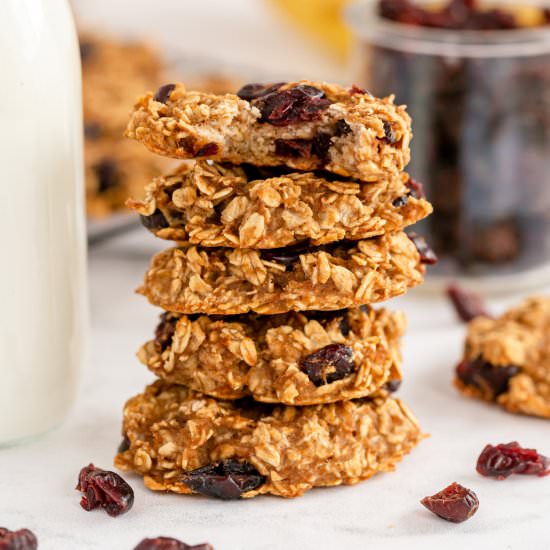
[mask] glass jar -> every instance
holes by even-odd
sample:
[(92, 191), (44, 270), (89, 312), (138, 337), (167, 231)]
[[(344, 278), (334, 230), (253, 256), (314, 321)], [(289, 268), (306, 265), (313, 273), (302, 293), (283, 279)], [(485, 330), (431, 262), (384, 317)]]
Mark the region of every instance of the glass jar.
[(414, 178), (424, 183), (427, 196), (434, 206), (434, 214), (417, 228), (428, 239), (440, 257), (440, 263), (431, 272), (431, 281), (460, 277), (487, 290), (515, 290), (519, 287), (550, 282), (550, 27), (492, 31), (453, 31), (406, 25), (382, 19), (377, 12), (378, 0), (351, 6), (347, 17), (357, 36), (355, 60), (356, 80), (376, 95), (395, 94), (398, 103), (407, 105), (413, 121), (412, 159), (408, 170)]
[(2, 58), (2, 86), (0, 90), (0, 155), (2, 170), (0, 202), (3, 206), (0, 218), (0, 398), (0, 444), (7, 444), (42, 433), (58, 425), (65, 417), (75, 397), (79, 368), (83, 360), (83, 342), (86, 319), (85, 233), (83, 199), (82, 126), (80, 64), (75, 29), (67, 0), (3, 0), (0, 24), (0, 51)]

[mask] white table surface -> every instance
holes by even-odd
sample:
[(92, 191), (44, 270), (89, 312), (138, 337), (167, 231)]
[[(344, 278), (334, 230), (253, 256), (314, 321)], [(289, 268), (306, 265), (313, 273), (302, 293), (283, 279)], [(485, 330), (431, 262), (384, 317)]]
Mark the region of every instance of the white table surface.
[[(223, 502), (206, 499), (147, 492), (138, 476), (125, 475), (135, 491), (135, 506), (128, 514), (114, 519), (100, 511), (86, 512), (79, 507), (79, 495), (74, 489), (79, 469), (91, 461), (102, 468), (111, 468), (114, 452), (120, 441), (121, 410), (125, 399), (140, 391), (152, 377), (133, 355), (140, 344), (152, 334), (158, 313), (144, 298), (133, 294), (155, 247), (163, 246), (141, 229), (92, 249), (90, 256), (92, 323), (90, 364), (84, 369), (81, 393), (71, 416), (61, 428), (25, 446), (0, 450), (0, 524), (12, 528), (29, 527), (39, 536), (41, 550), (131, 550), (143, 537), (161, 535), (178, 537), (189, 543), (211, 542), (216, 550), (401, 549), (413, 550), (440, 548), (447, 550), (469, 548), (540, 550), (547, 548), (550, 531), (550, 478), (513, 478), (501, 483), (475, 474), (475, 461), (484, 444), (515, 440), (550, 454), (550, 424), (545, 420), (508, 415), (497, 408), (461, 397), (451, 385), (453, 367), (460, 356), (464, 329), (444, 300), (429, 297), (419, 289), (390, 305), (407, 311), (410, 327), (404, 342), (405, 380), (399, 394), (417, 415), (424, 430), (431, 434), (399, 466), (395, 473), (383, 474), (356, 486), (314, 490), (294, 501), (266, 496), (248, 501)], [(417, 501), (441, 489), (454, 480), (476, 490), (481, 502), (479, 512), (469, 521), (457, 526), (432, 517)], [(490, 302), (494, 310), (501, 311), (513, 297)]]

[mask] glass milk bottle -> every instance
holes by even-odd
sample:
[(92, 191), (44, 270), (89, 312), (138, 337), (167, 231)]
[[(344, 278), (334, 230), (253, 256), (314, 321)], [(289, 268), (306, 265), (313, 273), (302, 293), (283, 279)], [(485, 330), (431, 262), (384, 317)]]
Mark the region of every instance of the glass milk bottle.
[(0, 21), (0, 153), (2, 177), (0, 183), (0, 337), (0, 445), (11, 443), (43, 433), (60, 424), (67, 414), (75, 397), (79, 368), (83, 358), (83, 342), (86, 320), (85, 222), (83, 204), (82, 125), (80, 66), (75, 28), (67, 0), (2, 0), (2, 14)]

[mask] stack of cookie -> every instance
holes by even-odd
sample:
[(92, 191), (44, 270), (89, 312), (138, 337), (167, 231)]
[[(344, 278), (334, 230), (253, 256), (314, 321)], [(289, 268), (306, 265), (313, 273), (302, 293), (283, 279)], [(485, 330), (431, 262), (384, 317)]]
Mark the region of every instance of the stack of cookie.
[(390, 395), (401, 381), (399, 342), (405, 323), (402, 315), (369, 305), (399, 295), (423, 281), (424, 263), (432, 260), (429, 250), (419, 237), (409, 238), (402, 230), (432, 212), (417, 183), (402, 171), (409, 159), (410, 120), (403, 107), (394, 106), (393, 98), (377, 99), (364, 90), (320, 83), (301, 82), (266, 86), (248, 84), (236, 94), (216, 95), (187, 91), (183, 85), (169, 84), (138, 100), (126, 133), (153, 151), (173, 158), (192, 159), (173, 174), (155, 179), (146, 189), (146, 200), (127, 203), (140, 214), (144, 225), (159, 238), (176, 241), (177, 246), (155, 255), (139, 292), (164, 310), (154, 338), (139, 350), (139, 359), (161, 379), (126, 404), (124, 416), (124, 443), (116, 459), (117, 467), (141, 473), (150, 489), (233, 498), (269, 493), (287, 497), (298, 496), (312, 487), (354, 483), (389, 469), (423, 437), (413, 417), (402, 403)]

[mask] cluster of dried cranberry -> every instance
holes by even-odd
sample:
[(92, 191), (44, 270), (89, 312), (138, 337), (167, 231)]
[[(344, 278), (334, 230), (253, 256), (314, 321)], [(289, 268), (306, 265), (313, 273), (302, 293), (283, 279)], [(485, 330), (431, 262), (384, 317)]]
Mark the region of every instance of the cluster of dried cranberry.
[[(434, 213), (426, 223), (429, 238), (435, 250), (445, 261), (446, 269), (462, 270), (495, 275), (497, 269), (504, 274), (543, 265), (548, 259), (540, 250), (547, 250), (550, 224), (546, 215), (549, 203), (546, 189), (548, 148), (550, 143), (550, 105), (547, 92), (550, 82), (550, 55), (547, 48), (534, 55), (494, 54), (484, 49), (485, 42), (481, 37), (476, 55), (471, 55), (457, 43), (452, 55), (438, 52), (438, 44), (446, 42), (444, 37), (434, 38), (432, 54), (417, 53), (408, 38), (395, 45), (396, 28), (388, 32), (389, 46), (371, 44), (367, 57), (377, 62), (368, 64), (365, 79), (376, 95), (395, 94), (398, 102), (408, 105), (409, 112), (418, 125), (412, 145), (411, 172), (426, 182), (428, 195), (434, 206)], [(450, 31), (496, 31), (503, 33), (518, 30), (527, 18), (520, 17), (521, 2), (517, 2), (514, 11), (507, 6), (487, 8), (484, 2), (473, 0), (454, 0), (428, 5), (408, 0), (379, 0), (378, 10), (381, 17), (403, 25)], [(540, 13), (530, 12), (530, 26), (550, 25), (550, 10), (541, 8)], [(507, 41), (507, 37), (496, 38), (486, 43), (494, 46)], [(522, 45), (519, 38), (514, 48), (520, 53)], [(530, 43), (534, 37), (523, 39)]]
[[(254, 83), (243, 86), (237, 93), (240, 98), (250, 102), (254, 107), (258, 108), (261, 114), (260, 122), (278, 126), (287, 126), (319, 119), (323, 113), (331, 104), (324, 91), (314, 86), (302, 84), (289, 88), (284, 88), (285, 82), (265, 85)], [(315, 157), (319, 160), (320, 166), (326, 164), (332, 137), (347, 134), (351, 130), (343, 118), (336, 123), (331, 132), (322, 132), (310, 139), (297, 138), (277, 139), (275, 145), (277, 154), (283, 157), (293, 158), (304, 157), (308, 158)], [(349, 93), (368, 93), (358, 88), (352, 88)]]
[(465, 30), (504, 30), (515, 29), (519, 27), (519, 23), (513, 13), (503, 8), (484, 9), (477, 0), (451, 0), (441, 7), (427, 9), (409, 0), (380, 0), (379, 12), (382, 17), (401, 23), (434, 28)]

